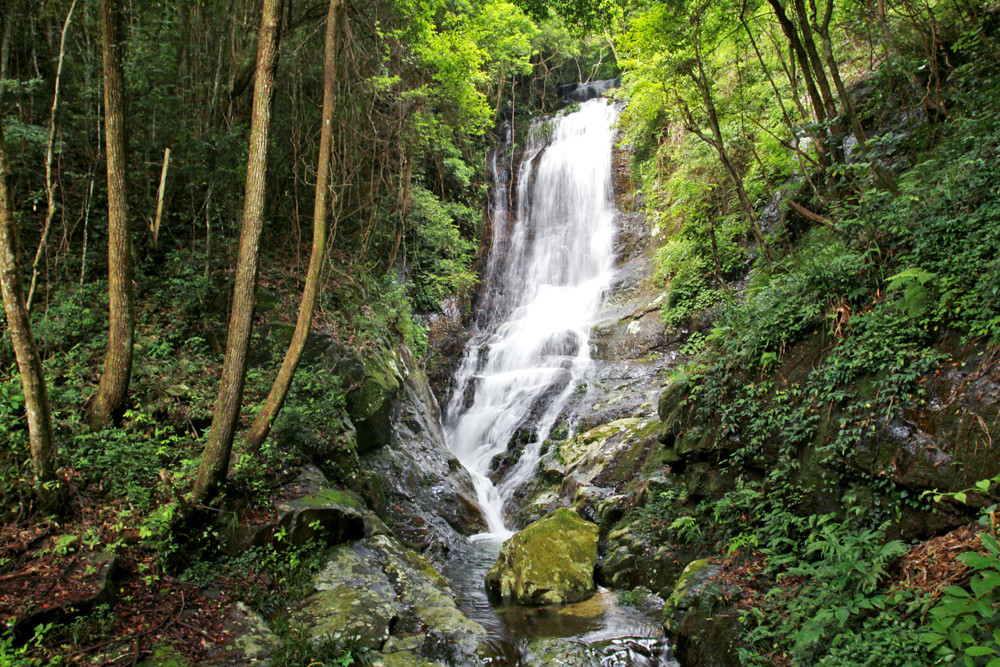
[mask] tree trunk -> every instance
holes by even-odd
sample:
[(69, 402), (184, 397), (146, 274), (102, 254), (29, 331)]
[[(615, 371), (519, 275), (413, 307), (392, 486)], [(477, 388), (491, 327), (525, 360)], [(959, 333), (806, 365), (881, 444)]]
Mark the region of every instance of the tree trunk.
[(808, 57), (808, 63), (803, 63), (804, 70), (810, 66), (825, 107), (832, 134), (830, 150), (835, 160), (840, 163), (844, 163), (843, 144), (844, 130), (838, 118), (838, 109), (822, 61), (817, 50), (804, 0), (795, 0), (795, 9), (799, 20), (802, 37), (802, 43)]
[(92, 429), (99, 430), (121, 416), (127, 399), (132, 365), (134, 322), (131, 245), (126, 194), (126, 158), (122, 59), (123, 43), (120, 0), (101, 0), (105, 114), (106, 158), (108, 183), (109, 338), (103, 373), (98, 390), (90, 407), (89, 423)]
[(305, 348), (316, 304), (320, 296), (322, 285), (321, 279), (327, 240), (327, 220), (329, 208), (333, 126), (336, 80), (336, 61), (339, 37), (337, 16), (342, 0), (330, 0), (325, 37), (324, 75), (324, 94), (314, 207), (314, 222), (311, 254), (296, 326), (288, 350), (270, 391), (246, 438), (247, 446), (250, 451), (257, 451), (267, 437), (274, 420), (280, 411)]
[(38, 266), (42, 257), (46, 250), (48, 238), (55, 212), (56, 203), (55, 198), (57, 185), (53, 180), (52, 168), (54, 148), (57, 130), (57, 117), (60, 94), (60, 83), (64, 60), (67, 33), (77, 1), (73, 0), (68, 11), (63, 25), (55, 79), (53, 100), (50, 113), (50, 122), (44, 167), (45, 171), (47, 202), (46, 216), (42, 234), (32, 264), (32, 272), (26, 305), (30, 312), (38, 275)]
[(9, 0), (2, 4), (2, 19), (3, 23), (2, 34), (0, 38), (0, 101), (2, 101), (5, 85), (3, 80), (7, 78), (8, 74), (9, 59), (15, 12), (16, 8), (14, 0)]
[(795, 58), (800, 64), (809, 97), (818, 123), (822, 123), (826, 118), (826, 111), (809, 67), (809, 60), (798, 34), (797, 28), (788, 16), (779, 0), (768, 0), (774, 12), (780, 26), (788, 41)]
[(699, 52), (696, 61), (698, 72), (691, 71), (690, 76), (700, 91), (713, 136), (709, 139), (691, 123), (692, 129), (701, 139), (715, 148), (718, 155), (736, 190), (739, 202), (751, 224), (751, 230), (763, 253), (764, 258), (768, 265), (772, 264), (775, 259), (775, 255), (765, 237), (759, 220), (743, 184), (742, 178), (726, 150), (716, 107), (712, 96), (711, 83), (704, 69), (702, 57)]
[(235, 430), (239, 417), (246, 372), (246, 360), (250, 339), (257, 281), (260, 237), (263, 225), (268, 145), (278, 57), (282, 0), (264, 0), (258, 43), (245, 199), (231, 314), (221, 381), (209, 434), (192, 492), (194, 502), (201, 502), (214, 495), (226, 478)]
[(17, 261), (15, 226), (7, 181), (8, 167), (4, 141), (2, 122), (0, 122), (0, 283), (7, 323), (22, 383), (29, 432), (30, 452), (36, 492), (44, 507), (55, 510), (59, 491), (51, 484), (55, 479), (55, 450), (50, 408), (43, 366), (31, 332), (29, 313), (25, 303)]

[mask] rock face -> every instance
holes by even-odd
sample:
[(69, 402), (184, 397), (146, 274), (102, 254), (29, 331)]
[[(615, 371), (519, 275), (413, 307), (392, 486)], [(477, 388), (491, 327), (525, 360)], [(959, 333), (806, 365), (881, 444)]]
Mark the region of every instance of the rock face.
[(439, 417), (439, 408), (423, 374), (404, 349), (395, 367), (404, 374), (388, 417), (390, 434), (387, 443), (361, 457), (365, 467), (378, 474), (382, 481), (382, 490), (385, 495), (385, 517), (407, 547), (442, 555), (450, 550), (450, 543), (458, 537), (454, 534), (470, 535), (486, 530), (486, 523), (478, 504), (471, 477), (447, 448)]
[(569, 509), (560, 509), (533, 523), (507, 541), (503, 546), (496, 564), (486, 575), (486, 587), (491, 596), (498, 598), (509, 598), (520, 604), (562, 604), (586, 599), (593, 595), (596, 589), (593, 577), (597, 554), (598, 528), (595, 524), (585, 521)]

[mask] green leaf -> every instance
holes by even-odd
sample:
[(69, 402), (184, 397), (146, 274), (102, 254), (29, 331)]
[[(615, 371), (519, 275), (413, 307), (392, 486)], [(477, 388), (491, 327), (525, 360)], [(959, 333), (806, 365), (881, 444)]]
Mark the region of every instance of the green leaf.
[(971, 596), (969, 592), (962, 588), (957, 586), (952, 585), (944, 588), (943, 591), (944, 594), (950, 597), (965, 598), (970, 598)]
[(978, 598), (982, 598), (990, 593), (1000, 585), (1000, 574), (989, 576), (973, 579), (970, 583), (971, 588)]
[(965, 651), (967, 655), (976, 657), (990, 655), (995, 655), (996, 651), (991, 647), (978, 645), (968, 647)]
[(956, 557), (961, 561), (965, 563), (969, 566), (978, 570), (988, 569), (996, 567), (1000, 564), (996, 558), (991, 558), (983, 555), (977, 552), (966, 552)]

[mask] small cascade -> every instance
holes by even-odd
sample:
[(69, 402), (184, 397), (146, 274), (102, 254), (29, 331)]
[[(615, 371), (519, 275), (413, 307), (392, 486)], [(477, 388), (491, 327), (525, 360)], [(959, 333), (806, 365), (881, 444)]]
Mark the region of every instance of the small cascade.
[[(501, 145), (491, 160), (494, 178), (491, 199), (494, 250), (485, 273), (484, 297), (446, 408), (444, 423), (450, 448), (471, 473), (492, 535), (505, 535), (504, 505), (518, 488), (533, 477), (541, 454), (540, 449), (571, 394), (586, 383), (591, 366), (589, 334), (597, 308), (613, 273), (614, 208), (611, 181), (612, 127), (616, 112), (605, 100), (587, 100), (576, 113), (534, 124), (517, 172), (515, 206), (508, 205), (509, 175), (504, 161), (509, 145)], [(495, 482), (489, 478), (494, 459), (505, 453), (513, 436), (519, 432), (531, 434), (518, 461)]]

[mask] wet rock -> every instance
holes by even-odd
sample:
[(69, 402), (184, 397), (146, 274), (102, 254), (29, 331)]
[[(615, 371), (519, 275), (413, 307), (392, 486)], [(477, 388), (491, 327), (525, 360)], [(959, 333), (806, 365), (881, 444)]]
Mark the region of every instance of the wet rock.
[(370, 353), (365, 359), (346, 358), (337, 364), (336, 370), (350, 381), (351, 387), (346, 395), (348, 413), (357, 435), (357, 448), (360, 453), (366, 453), (388, 444), (392, 430), (392, 413), (405, 376), (405, 368), (398, 352), (381, 350)]
[(337, 548), (314, 585), (318, 592), (306, 599), (295, 615), (298, 621), (305, 622), (314, 638), (329, 633), (336, 637), (357, 637), (366, 648), (383, 651), (374, 664), (417, 665), (480, 665), (478, 654), (486, 638), (485, 629), (465, 616), (458, 608), (454, 593), (447, 582), (424, 557), (406, 548), (390, 535), (377, 535), (352, 545)]
[(718, 572), (718, 568), (708, 559), (699, 559), (691, 562), (686, 566), (677, 581), (671, 594), (667, 599), (663, 611), (663, 626), (668, 633), (677, 630), (684, 615), (697, 600), (700, 595), (705, 584)]
[(674, 653), (682, 667), (741, 667), (736, 646), (744, 628), (739, 621), (739, 613), (733, 610), (712, 611), (706, 602), (695, 606), (686, 613), (674, 637)]
[(595, 524), (585, 521), (569, 509), (559, 509), (542, 519), (533, 523), (504, 543), (497, 562), (486, 575), (486, 588), (493, 598), (509, 598), (520, 604), (561, 604), (587, 599), (596, 591), (593, 575), (597, 554), (598, 529)]
[(657, 453), (661, 448), (658, 438), (659, 422), (633, 418), (626, 418), (599, 426), (562, 442), (560, 449), (561, 456), (566, 463), (566, 471), (562, 485), (561, 495), (569, 500), (579, 512), (597, 517), (597, 507), (600, 502), (634, 484), (645, 474), (659, 468), (660, 459)]
[(664, 626), (672, 640), (674, 653), (682, 667), (740, 667), (737, 649), (743, 626), (739, 623), (739, 612), (731, 608), (718, 608), (706, 589), (718, 570), (708, 559), (692, 561), (684, 570), (663, 610)]
[(569, 639), (539, 639), (529, 642), (522, 664), (526, 667), (548, 667), (553, 664), (568, 667), (601, 667), (603, 656), (602, 652), (583, 643)]
[(414, 366), (405, 366), (406, 372), (391, 421), (391, 435), (388, 443), (362, 457), (363, 464), (380, 479), (380, 486), (385, 499), (385, 514), (392, 528), (405, 537), (407, 544), (413, 548), (446, 553), (460, 536), (482, 532), (486, 527), (471, 478), (447, 447), (439, 418), (439, 407), (422, 373)]
[(390, 625), (403, 609), (388, 578), (376, 565), (362, 558), (352, 547), (342, 546), (334, 550), (329, 561), (314, 582), (315, 593), (304, 600), (294, 617), (309, 627), (310, 634), (317, 639), (327, 634), (336, 639), (355, 639), (363, 648), (378, 650), (388, 637)]
[(617, 589), (632, 589), (645, 586), (666, 600), (673, 594), (674, 587), (685, 568), (695, 554), (694, 550), (681, 545), (663, 544), (649, 535), (634, 530), (630, 525), (611, 532), (608, 536), (599, 570), (599, 578), (604, 584)]
[(621, 78), (600, 80), (583, 83), (568, 83), (559, 85), (559, 92), (563, 97), (563, 104), (580, 103), (602, 96), (611, 90), (621, 85)]

